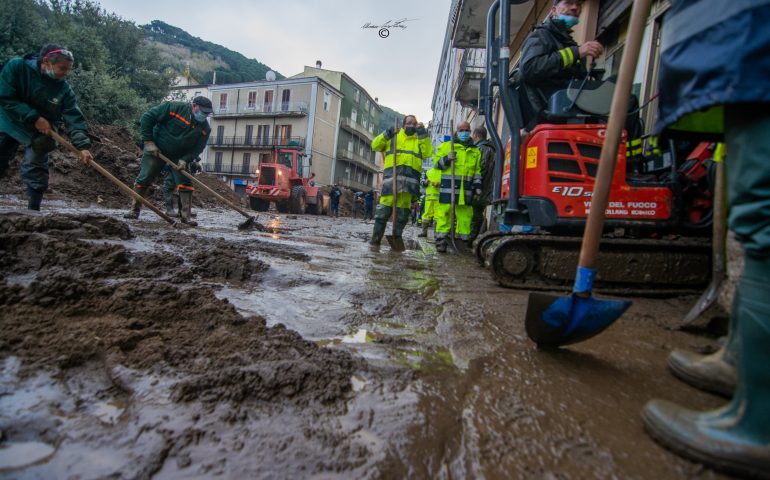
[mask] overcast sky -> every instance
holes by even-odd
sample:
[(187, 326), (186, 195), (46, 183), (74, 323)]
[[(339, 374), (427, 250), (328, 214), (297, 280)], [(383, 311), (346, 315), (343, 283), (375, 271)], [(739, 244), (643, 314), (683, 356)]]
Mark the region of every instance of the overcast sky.
[[(287, 76), (300, 73), (305, 65), (314, 66), (317, 59), (323, 61), (323, 68), (345, 72), (383, 104), (402, 113), (412, 113), (426, 123), (433, 116), (430, 108), (445, 32), (451, 0), (225, 0), (213, 1), (189, 0), (96, 0), (108, 11), (141, 25), (156, 19), (180, 28), (201, 39), (222, 45), (249, 58), (254, 58)], [(405, 28), (389, 28), (387, 38), (380, 38), (378, 28), (362, 29), (365, 23), (377, 25), (403, 20)]]

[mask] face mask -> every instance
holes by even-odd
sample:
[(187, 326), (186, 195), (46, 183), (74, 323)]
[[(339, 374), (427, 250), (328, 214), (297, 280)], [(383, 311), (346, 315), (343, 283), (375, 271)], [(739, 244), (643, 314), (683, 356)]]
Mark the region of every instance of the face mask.
[(194, 113), (194, 117), (197, 121), (202, 122), (207, 118), (207, 114), (201, 111), (199, 111)]
[(573, 16), (562, 14), (557, 15), (557, 21), (559, 21), (568, 29), (570, 29), (579, 23), (579, 18)]
[(462, 142), (466, 142), (470, 139), (471, 135), (470, 132), (464, 131), (460, 132), (458, 132), (457, 136), (458, 140)]
[(407, 136), (411, 136), (415, 134), (416, 132), (416, 128), (411, 126), (407, 127), (405, 127), (404, 130)]
[(50, 68), (46, 70), (45, 74), (50, 78), (58, 82), (63, 81), (63, 79), (60, 79), (56, 77), (53, 68)]

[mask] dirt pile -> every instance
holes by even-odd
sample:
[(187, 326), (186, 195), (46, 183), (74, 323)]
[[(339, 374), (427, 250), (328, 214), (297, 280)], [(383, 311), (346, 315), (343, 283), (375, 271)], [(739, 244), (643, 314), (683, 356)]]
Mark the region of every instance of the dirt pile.
[(243, 317), (225, 300), (218, 299), (205, 281), (259, 282), (259, 273), (268, 267), (248, 257), (248, 250), (242, 245), (229, 245), (222, 239), (211, 244), (191, 236), (189, 243), (133, 252), (117, 241), (132, 237), (128, 227), (119, 220), (97, 216), (36, 216), (0, 214), (0, 307), (2, 311), (0, 357), (17, 356), (23, 360), (25, 372), (55, 366), (65, 370), (102, 358), (110, 365), (121, 365), (138, 370), (167, 375), (179, 379), (173, 390), (175, 401), (234, 402), (332, 402), (342, 399), (349, 390), (353, 362), (348, 353), (323, 349), (280, 326), (267, 329), (263, 317)]
[[(60, 147), (49, 154), (49, 190), (46, 194), (46, 199), (73, 201), (86, 204), (94, 203), (110, 208), (125, 208), (130, 204), (130, 198), (115, 185), (93, 169), (86, 166), (71, 154)], [(139, 172), (141, 151), (135, 143), (129, 131), (124, 128), (106, 125), (95, 125), (90, 127), (90, 132), (94, 137), (91, 150), (96, 162), (125, 184), (132, 186)], [(8, 176), (0, 181), (0, 194), (24, 195), (26, 190), (19, 177), (19, 168), (24, 155), (21, 147), (10, 167)], [(200, 174), (195, 177), (227, 199), (237, 204), (241, 204), (241, 200), (229, 187), (214, 176), (206, 174)], [(201, 207), (224, 206), (215, 197), (199, 188), (194, 197), (194, 206)], [(162, 178), (159, 178), (151, 190), (150, 197), (157, 204), (162, 204)]]

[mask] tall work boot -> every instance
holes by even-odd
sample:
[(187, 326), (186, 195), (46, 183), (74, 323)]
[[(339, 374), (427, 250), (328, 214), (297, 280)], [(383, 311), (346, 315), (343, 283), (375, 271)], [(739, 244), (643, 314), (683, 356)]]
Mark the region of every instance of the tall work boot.
[(371, 239), (369, 243), (372, 248), (376, 250), (379, 246), (384, 235), (389, 217), (391, 212), (391, 207), (382, 204), (376, 206), (374, 217), (374, 225)]
[(409, 221), (411, 214), (410, 210), (402, 208), (397, 208), (397, 212), (396, 227), (394, 231), (394, 237), (398, 238), (402, 238), (404, 229)]
[(435, 242), (435, 244), (437, 252), (441, 253), (445, 253), (447, 252), (448, 244), (448, 238), (445, 233), (439, 236), (437, 235)]
[(770, 369), (766, 368), (770, 361), (770, 300), (767, 295), (767, 286), (770, 281), (770, 259), (757, 259), (747, 255), (745, 269), (739, 286), (734, 313), (739, 316), (738, 331), (740, 346), (738, 365), (738, 382), (734, 397), (725, 407), (705, 413), (696, 412), (666, 401), (654, 400), (648, 403), (643, 410), (643, 418), (645, 426), (652, 437), (668, 448), (683, 456), (708, 465), (716, 469), (746, 477), (770, 479), (770, 415), (767, 410), (770, 403)]
[(181, 205), (180, 215), (181, 217), (181, 221), (186, 224), (194, 227), (198, 225), (196, 221), (192, 220), (190, 215), (191, 211), (192, 201), (192, 196), (193, 192), (189, 190), (179, 190), (179, 197)]
[[(738, 326), (731, 324), (729, 338), (727, 344), (711, 355), (702, 355), (686, 350), (676, 349), (671, 352), (668, 358), (668, 367), (675, 376), (688, 384), (702, 390), (718, 394), (730, 399), (735, 391), (737, 378), (736, 366), (737, 342), (733, 338), (738, 336), (736, 332)], [(737, 316), (733, 315), (733, 324)]]
[(174, 207), (177, 202), (175, 202), (176, 198), (174, 194), (164, 191), (164, 197), (165, 213), (170, 217), (177, 217), (180, 215)]
[(28, 209), (31, 210), (39, 211), (41, 204), (43, 196), (43, 191), (38, 190), (28, 187), (27, 186)]
[[(123, 215), (123, 218), (130, 219), (138, 219), (141, 211), (142, 203), (136, 200), (137, 199), (132, 199), (131, 210), (127, 213)], [(149, 187), (137, 184), (135, 184), (134, 188), (135, 192), (141, 196), (146, 199)]]
[(422, 228), (421, 232), (416, 236), (420, 237), (427, 237), (428, 233), (428, 229), (431, 222), (423, 219), (422, 224)]

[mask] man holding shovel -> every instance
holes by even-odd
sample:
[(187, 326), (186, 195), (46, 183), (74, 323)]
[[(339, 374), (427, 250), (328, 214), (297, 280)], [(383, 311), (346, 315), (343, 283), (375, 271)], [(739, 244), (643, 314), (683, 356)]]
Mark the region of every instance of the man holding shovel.
[[(375, 209), (373, 234), (369, 244), (374, 248), (378, 248), (385, 233), (388, 220), (391, 216), (393, 207), (397, 208), (394, 238), (400, 240), (404, 229), (409, 219), (412, 202), (420, 196), (420, 184), (423, 159), (428, 158), (433, 155), (433, 149), (428, 132), (423, 125), (418, 123), (415, 115), (407, 115), (404, 119), (402, 128), (397, 131), (392, 127), (379, 135), (372, 141), (372, 150), (380, 152), (392, 151), (391, 145), (394, 139), (396, 143), (396, 166), (392, 152), (385, 155), (382, 191), (379, 204)], [(398, 182), (396, 186), (397, 198), (394, 206), (393, 191), (394, 167), (396, 170)]]
[[(436, 223), (436, 250), (441, 253), (446, 253), (448, 245), (448, 236), (453, 228), (455, 233), (464, 241), (468, 241), (471, 230), (471, 222), (473, 214), (472, 201), (474, 197), (480, 197), (482, 188), (480, 165), (481, 154), (471, 138), (471, 128), (469, 122), (461, 122), (453, 139), (443, 143), (439, 146), (434, 161), (434, 168), (441, 170), (441, 178), (439, 198), (435, 213)], [(456, 224), (451, 225), (453, 216)]]
[[(172, 172), (181, 205), (180, 215), (182, 222), (191, 226), (198, 225), (191, 217), (192, 194), (194, 190), (191, 180), (179, 172), (188, 169), (188, 163), (194, 162), (206, 146), (211, 130), (206, 118), (213, 110), (211, 102), (207, 97), (199, 96), (193, 99), (191, 103), (183, 102), (164, 102), (144, 113), (140, 122), (140, 133), (144, 145), (140, 172), (135, 182), (134, 190), (145, 198), (153, 181), (161, 172), (165, 164), (157, 155), (162, 154), (177, 163), (177, 169)], [(141, 210), (141, 203), (134, 200), (131, 209), (124, 217), (134, 219), (138, 218)]]
[(80, 152), (81, 159), (87, 163), (93, 158), (89, 150), (90, 141), (87, 135), (87, 123), (76, 101), (75, 94), (66, 79), (74, 63), (74, 57), (71, 52), (56, 44), (46, 44), (37, 55), (31, 54), (21, 58), (14, 58), (4, 66), (0, 75), (0, 178), (5, 176), (11, 160), (15, 155), (20, 144), (26, 146), (21, 167), (21, 178), (27, 188), (28, 210), (39, 210), (44, 193), (48, 187), (49, 174), (48, 167), (48, 153), (56, 147), (55, 141), (49, 136), (54, 124), (63, 120), (73, 144)]

